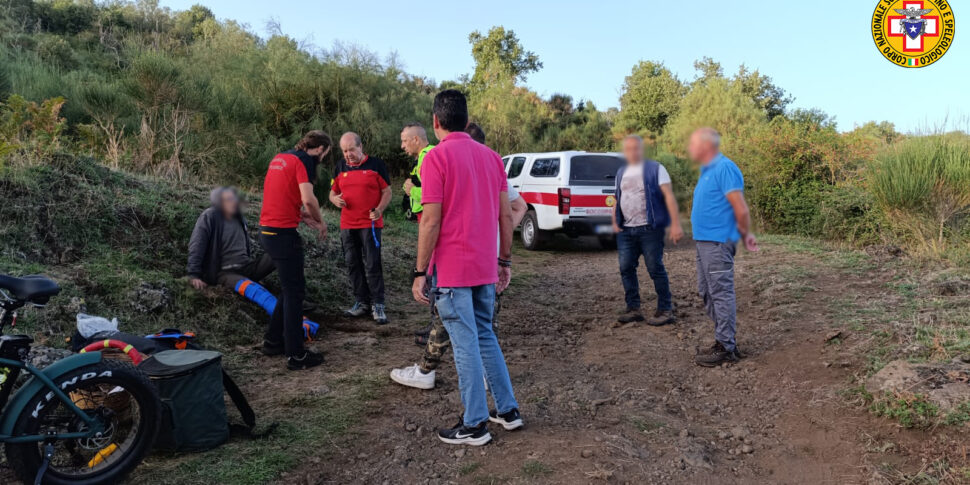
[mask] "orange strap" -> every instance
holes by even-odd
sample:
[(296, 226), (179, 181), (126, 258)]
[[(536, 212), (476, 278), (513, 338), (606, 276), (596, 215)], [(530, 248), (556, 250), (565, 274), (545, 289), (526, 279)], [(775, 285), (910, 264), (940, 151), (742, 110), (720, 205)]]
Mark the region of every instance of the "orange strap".
[(245, 291), (252, 282), (252, 281), (247, 279), (247, 280), (242, 281), (237, 291), (240, 295), (245, 296)]

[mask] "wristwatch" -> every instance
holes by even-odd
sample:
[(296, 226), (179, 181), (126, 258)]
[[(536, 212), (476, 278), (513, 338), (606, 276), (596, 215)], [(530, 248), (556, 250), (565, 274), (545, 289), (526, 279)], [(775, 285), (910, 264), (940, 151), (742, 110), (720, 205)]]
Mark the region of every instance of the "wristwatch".
[(412, 279), (416, 279), (420, 277), (426, 277), (428, 272), (424, 271), (419, 271), (415, 269), (412, 273)]

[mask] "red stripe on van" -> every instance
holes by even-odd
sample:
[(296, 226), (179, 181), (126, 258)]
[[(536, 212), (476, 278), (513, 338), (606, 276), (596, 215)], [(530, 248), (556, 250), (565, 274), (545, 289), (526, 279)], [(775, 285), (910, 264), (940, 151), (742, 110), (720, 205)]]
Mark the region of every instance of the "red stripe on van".
[[(592, 207), (596, 208), (605, 207), (613, 207), (607, 204), (607, 198), (612, 196), (606, 195), (582, 195), (572, 194), (570, 205), (573, 207)], [(554, 193), (536, 192), (521, 192), (520, 194), (527, 204), (540, 205), (558, 206), (558, 194)]]
[(558, 206), (558, 194), (554, 193), (534, 192), (521, 192), (520, 194), (527, 203), (535, 205), (543, 205)]

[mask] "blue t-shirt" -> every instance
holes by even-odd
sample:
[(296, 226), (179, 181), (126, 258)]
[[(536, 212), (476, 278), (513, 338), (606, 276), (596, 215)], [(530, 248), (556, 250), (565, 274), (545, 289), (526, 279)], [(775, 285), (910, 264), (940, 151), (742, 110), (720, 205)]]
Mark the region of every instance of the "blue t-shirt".
[(691, 218), (694, 241), (735, 242), (741, 238), (733, 209), (726, 196), (730, 192), (743, 190), (744, 183), (742, 173), (735, 163), (722, 154), (718, 154), (707, 166), (702, 167), (700, 177), (694, 191)]

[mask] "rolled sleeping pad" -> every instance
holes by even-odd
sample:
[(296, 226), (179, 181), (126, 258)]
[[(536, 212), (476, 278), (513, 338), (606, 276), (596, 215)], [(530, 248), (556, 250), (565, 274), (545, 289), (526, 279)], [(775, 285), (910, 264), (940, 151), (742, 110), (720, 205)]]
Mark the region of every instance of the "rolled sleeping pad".
[[(259, 305), (272, 317), (277, 303), (276, 297), (263, 287), (257, 283), (249, 279), (242, 279), (236, 284), (235, 291), (241, 295)], [(303, 327), (306, 340), (311, 340), (315, 336), (319, 329), (319, 325), (303, 316)]]
[(303, 325), (305, 336), (306, 341), (310, 341), (314, 338), (317, 333), (320, 325), (308, 319), (304, 315), (303, 320)]
[(249, 279), (242, 279), (236, 284), (235, 291), (241, 295), (259, 305), (272, 317), (277, 303), (277, 300), (275, 296), (259, 284)]

